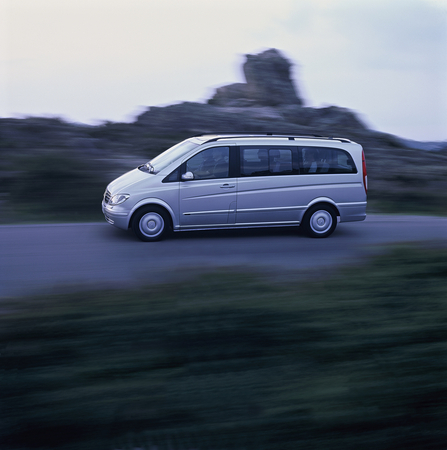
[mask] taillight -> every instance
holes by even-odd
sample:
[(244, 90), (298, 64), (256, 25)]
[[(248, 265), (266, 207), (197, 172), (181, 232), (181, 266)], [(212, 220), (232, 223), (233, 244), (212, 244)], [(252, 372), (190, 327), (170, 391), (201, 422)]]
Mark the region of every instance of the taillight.
[(363, 150), (362, 152), (362, 165), (363, 177), (363, 181), (365, 192), (366, 194), (368, 189), (367, 178), (367, 173), (365, 155)]

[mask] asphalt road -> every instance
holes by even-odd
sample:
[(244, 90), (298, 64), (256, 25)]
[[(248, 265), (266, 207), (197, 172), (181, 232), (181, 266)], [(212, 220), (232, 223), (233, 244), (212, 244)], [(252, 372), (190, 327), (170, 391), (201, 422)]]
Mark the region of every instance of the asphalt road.
[(106, 288), (126, 287), (141, 283), (150, 284), (185, 278), (218, 267), (249, 270), (254, 269), (277, 279), (313, 275), (327, 271), (340, 265), (357, 264), (375, 252), (380, 251), (390, 244), (418, 241), (428, 242), (436, 241), (442, 245), (447, 245), (447, 218), (432, 217), (371, 215), (363, 222), (340, 224), (334, 234), (326, 239), (311, 239), (291, 228), (176, 233), (169, 240), (153, 243), (143, 243), (136, 239), (132, 233), (119, 230), (105, 223), (7, 226), (0, 226), (0, 297), (12, 297), (23, 294), (42, 293), (56, 293), (63, 289)]

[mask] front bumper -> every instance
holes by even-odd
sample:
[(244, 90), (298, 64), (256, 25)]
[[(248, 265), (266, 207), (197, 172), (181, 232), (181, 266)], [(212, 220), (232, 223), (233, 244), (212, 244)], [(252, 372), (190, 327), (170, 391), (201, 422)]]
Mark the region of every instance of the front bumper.
[(127, 230), (129, 225), (129, 212), (120, 210), (119, 206), (111, 206), (107, 204), (103, 200), (102, 205), (102, 211), (107, 222), (117, 227), (122, 229)]

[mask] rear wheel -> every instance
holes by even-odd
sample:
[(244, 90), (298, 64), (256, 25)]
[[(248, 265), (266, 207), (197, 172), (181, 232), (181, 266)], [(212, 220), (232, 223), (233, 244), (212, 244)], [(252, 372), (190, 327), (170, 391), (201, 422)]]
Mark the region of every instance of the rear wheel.
[(335, 209), (327, 205), (315, 205), (308, 210), (305, 215), (303, 221), (303, 226), (306, 232), (310, 237), (317, 238), (324, 238), (330, 236), (335, 230), (337, 223), (337, 215)]
[(168, 213), (162, 208), (155, 206), (145, 207), (137, 211), (132, 221), (132, 228), (137, 237), (141, 240), (148, 242), (161, 240), (166, 236), (170, 229), (170, 223)]

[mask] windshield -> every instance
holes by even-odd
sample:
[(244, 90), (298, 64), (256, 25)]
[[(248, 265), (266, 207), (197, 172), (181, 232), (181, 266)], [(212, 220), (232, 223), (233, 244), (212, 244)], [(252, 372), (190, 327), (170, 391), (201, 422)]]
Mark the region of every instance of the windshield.
[(187, 153), (200, 145), (189, 140), (181, 142), (177, 144), (160, 154), (156, 157), (150, 161), (150, 165), (152, 165), (157, 172), (162, 170), (172, 163), (180, 158)]

